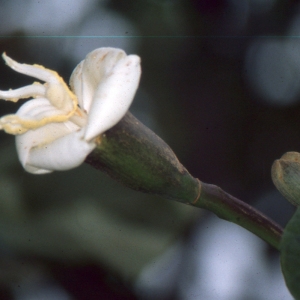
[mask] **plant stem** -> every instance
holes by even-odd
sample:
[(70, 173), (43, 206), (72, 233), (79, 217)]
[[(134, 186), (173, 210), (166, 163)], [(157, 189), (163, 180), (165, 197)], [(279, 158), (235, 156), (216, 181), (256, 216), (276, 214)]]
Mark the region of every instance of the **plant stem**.
[(121, 121), (102, 135), (96, 141), (97, 146), (91, 154), (87, 157), (85, 161), (94, 167), (106, 173), (126, 186), (135, 190), (157, 195), (180, 202), (209, 210), (221, 218), (239, 225), (258, 236), (277, 249), (279, 249), (279, 245), (282, 233), (282, 229), (275, 223), (249, 205), (228, 194), (218, 187), (214, 185), (202, 183), (191, 175), (179, 161), (170, 147), (159, 137), (128, 112)]
[(209, 210), (218, 216), (218, 217), (234, 223), (244, 228), (253, 233), (274, 247), (279, 250), (279, 246), (283, 230), (279, 225), (251, 206), (227, 193), (217, 186), (200, 182), (200, 194), (198, 198), (189, 204), (200, 208)]

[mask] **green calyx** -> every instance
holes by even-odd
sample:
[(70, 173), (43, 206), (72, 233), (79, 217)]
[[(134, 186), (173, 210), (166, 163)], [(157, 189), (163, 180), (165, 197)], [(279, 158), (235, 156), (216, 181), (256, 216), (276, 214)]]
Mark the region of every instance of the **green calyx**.
[(200, 189), (199, 181), (190, 175), (187, 170), (183, 167), (170, 147), (159, 137), (128, 112), (122, 120), (112, 128), (103, 134), (94, 151), (87, 157), (86, 162), (99, 169), (128, 187), (138, 191), (160, 195), (164, 197), (186, 203), (190, 203), (199, 197)]

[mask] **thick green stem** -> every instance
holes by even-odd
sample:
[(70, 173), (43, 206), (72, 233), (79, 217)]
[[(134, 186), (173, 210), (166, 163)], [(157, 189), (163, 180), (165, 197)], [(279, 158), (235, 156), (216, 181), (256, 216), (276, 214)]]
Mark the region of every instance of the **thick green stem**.
[(200, 189), (201, 189), (199, 198), (189, 203), (194, 206), (209, 210), (221, 218), (239, 225), (244, 228), (253, 233), (274, 247), (279, 250), (279, 245), (283, 231), (281, 227), (263, 214), (251, 206), (227, 193), (217, 186), (200, 182)]

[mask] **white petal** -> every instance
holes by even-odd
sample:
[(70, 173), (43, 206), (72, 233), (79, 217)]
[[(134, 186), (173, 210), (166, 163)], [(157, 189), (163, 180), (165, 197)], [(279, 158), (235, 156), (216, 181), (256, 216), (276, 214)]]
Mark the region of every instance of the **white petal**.
[(16, 102), (20, 99), (22, 99), (32, 97), (36, 98), (37, 97), (41, 97), (45, 96), (45, 87), (40, 84), (37, 83), (30, 85), (20, 88), (12, 90), (4, 91), (0, 91), (0, 98), (3, 99), (10, 100), (14, 102)]
[(21, 135), (16, 136), (16, 145), (19, 159), (24, 168), (27, 169), (26, 166), (28, 163), (28, 158), (33, 148), (37, 147), (41, 145), (49, 145), (54, 141), (60, 138), (70, 134), (76, 130), (76, 125), (70, 122), (66, 122), (64, 123), (54, 123), (48, 124), (35, 130), (30, 130), (25, 133)]
[(44, 98), (36, 98), (38, 99), (33, 99), (26, 102), (20, 107), (16, 114), (18, 116), (23, 119), (28, 120), (39, 120), (43, 118), (60, 115), (65, 115), (65, 112), (62, 111), (58, 109), (51, 104), (48, 99)]
[(51, 105), (48, 99), (42, 98), (38, 98), (27, 102), (22, 105), (15, 115), (9, 115), (3, 116), (0, 120), (0, 127), (3, 128), (8, 132), (14, 134), (21, 134), (31, 129), (32, 130), (36, 129), (50, 123), (57, 122), (63, 122), (69, 119), (65, 113)]
[(77, 95), (79, 106), (88, 112), (92, 103), (94, 94), (98, 87), (101, 83), (112, 71), (118, 62), (126, 56), (126, 54), (123, 50), (114, 48), (99, 48), (89, 53), (86, 57), (74, 70), (71, 76), (70, 81), (70, 85), (73, 91)]
[(30, 65), (16, 62), (5, 54), (5, 53), (2, 54), (3, 58), (8, 66), (10, 67), (17, 72), (36, 78), (46, 82), (56, 83), (60, 83), (60, 78), (56, 72), (49, 69), (47, 69), (42, 66), (38, 65)]
[[(50, 123), (43, 126), (34, 130), (28, 130), (26, 133), (16, 136), (16, 143), (18, 155), (21, 162), (25, 169), (28, 162), (28, 158), (33, 148), (42, 145), (49, 144), (55, 140), (74, 132), (80, 127), (69, 121), (61, 123)], [(18, 111), (16, 115), (22, 119), (31, 120), (35, 120), (40, 119), (58, 114), (61, 112), (51, 105), (50, 105), (48, 100), (43, 98), (39, 98), (37, 99), (31, 100), (23, 104)]]
[(85, 134), (85, 139), (88, 141), (112, 127), (121, 120), (128, 110), (134, 98), (139, 82), (141, 73), (140, 62), (140, 58), (135, 55), (129, 55), (119, 61), (112, 70), (110, 74), (102, 81), (95, 93), (91, 108), (88, 115), (88, 119)]
[[(77, 97), (78, 103), (81, 108), (84, 109), (83, 100), (83, 94), (82, 90), (83, 88), (82, 73), (82, 69), (84, 62), (84, 60), (80, 62), (73, 71), (71, 75), (69, 83), (71, 88), (71, 89)], [(87, 102), (91, 101), (92, 96), (89, 94), (85, 96)]]
[[(66, 135), (48, 144), (34, 148), (30, 149), (27, 156), (26, 161), (22, 162), (25, 170), (31, 173), (40, 174), (47, 173), (58, 170), (68, 170), (76, 167), (82, 164), (88, 154), (97, 146), (93, 143), (87, 143), (83, 138), (83, 131), (78, 131)], [(17, 140), (18, 150), (20, 147), (20, 143), (18, 143), (18, 136)]]

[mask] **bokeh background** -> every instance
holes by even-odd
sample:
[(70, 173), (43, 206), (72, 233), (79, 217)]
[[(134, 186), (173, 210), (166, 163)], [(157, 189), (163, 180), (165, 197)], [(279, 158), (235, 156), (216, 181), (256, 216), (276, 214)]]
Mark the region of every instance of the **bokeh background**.
[[(0, 50), (20, 62), (41, 64), (60, 73), (67, 81), (76, 65), (93, 49), (101, 47), (120, 47), (130, 54), (139, 54), (142, 59), (142, 79), (131, 112), (167, 142), (187, 169), (202, 181), (219, 185), (228, 192), (258, 208), (284, 226), (293, 213), (293, 208), (275, 189), (271, 181), (270, 172), (272, 162), (287, 151), (300, 151), (300, 7), (298, 1), (260, 0), (59, 0), (0, 0)], [(241, 228), (218, 219), (208, 212), (129, 190), (87, 165), (70, 171), (38, 176), (26, 174), (19, 164), (14, 146), (14, 138), (0, 132), (0, 298), (21, 300), (44, 299), (150, 299), (173, 300), (212, 299), (229, 300), (292, 299), (285, 286), (280, 270), (278, 253), (254, 236)], [(2, 62), (0, 66), (0, 89), (5, 90), (32, 83), (33, 79), (13, 72)], [(1, 101), (1, 115), (15, 112), (18, 105)]]

